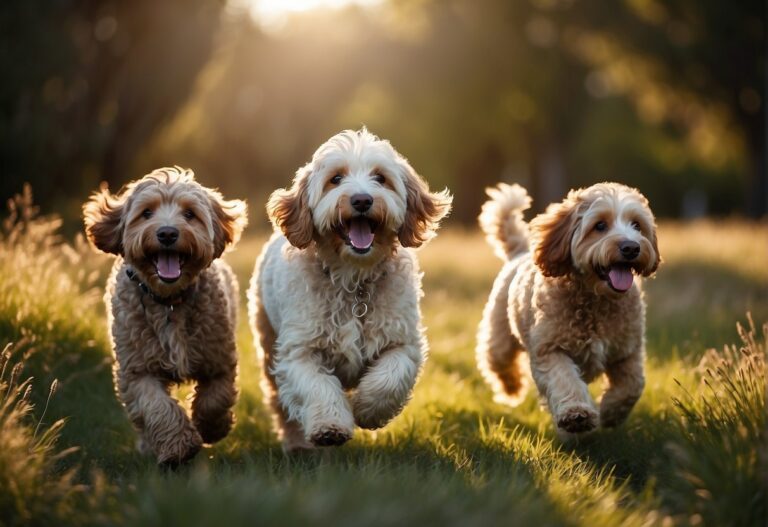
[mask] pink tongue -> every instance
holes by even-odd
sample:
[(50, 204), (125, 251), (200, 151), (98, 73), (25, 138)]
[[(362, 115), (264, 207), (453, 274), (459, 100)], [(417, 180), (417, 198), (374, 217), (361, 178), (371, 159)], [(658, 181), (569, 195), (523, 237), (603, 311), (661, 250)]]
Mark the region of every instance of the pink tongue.
[(633, 281), (633, 276), (630, 268), (621, 266), (612, 266), (608, 274), (609, 280), (613, 288), (622, 292), (626, 291), (632, 287)]
[(163, 251), (159, 253), (156, 266), (158, 274), (161, 278), (173, 280), (178, 278), (181, 274), (179, 255), (177, 252), (169, 251)]
[(358, 249), (366, 249), (372, 245), (374, 239), (374, 235), (369, 224), (368, 220), (361, 218), (359, 219), (353, 219), (351, 222), (349, 232), (349, 236), (352, 246)]

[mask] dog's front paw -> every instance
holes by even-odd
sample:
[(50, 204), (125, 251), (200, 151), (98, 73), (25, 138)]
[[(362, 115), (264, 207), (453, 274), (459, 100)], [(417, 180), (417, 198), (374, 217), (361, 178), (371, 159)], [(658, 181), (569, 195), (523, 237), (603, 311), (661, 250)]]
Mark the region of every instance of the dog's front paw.
[(388, 417), (383, 418), (379, 416), (373, 415), (355, 415), (355, 419), (356, 425), (363, 429), (372, 430), (376, 430), (382, 428), (392, 419)]
[(340, 446), (342, 445), (352, 438), (353, 432), (352, 430), (347, 430), (337, 426), (330, 425), (318, 428), (309, 435), (309, 440), (313, 445), (321, 447), (334, 446)]
[(202, 437), (204, 443), (208, 444), (212, 444), (226, 437), (230, 431), (234, 423), (234, 415), (230, 410), (214, 417), (208, 416), (204, 420), (195, 415), (194, 422), (195, 426)]
[(157, 462), (159, 466), (170, 469), (174, 469), (191, 461), (201, 449), (203, 442), (202, 438), (196, 430), (186, 430), (185, 432), (164, 442), (157, 450)]
[(604, 400), (600, 410), (600, 422), (602, 427), (608, 428), (615, 427), (623, 423), (626, 419), (635, 405), (637, 398), (628, 398), (622, 401), (609, 403), (605, 400)]
[(574, 434), (589, 432), (597, 427), (599, 417), (595, 409), (587, 405), (577, 404), (562, 409), (555, 417), (557, 427), (563, 431)]
[(395, 416), (399, 415), (404, 407), (407, 400), (384, 398), (375, 398), (362, 394), (359, 392), (352, 398), (352, 407), (355, 424), (361, 428), (371, 430), (375, 430), (383, 427), (389, 423)]
[(355, 409), (354, 414), (355, 424), (361, 428), (369, 430), (376, 430), (381, 428), (388, 424), (393, 418), (395, 416), (399, 414), (403, 407), (399, 406), (398, 407), (372, 410), (369, 406), (365, 410), (361, 409)]

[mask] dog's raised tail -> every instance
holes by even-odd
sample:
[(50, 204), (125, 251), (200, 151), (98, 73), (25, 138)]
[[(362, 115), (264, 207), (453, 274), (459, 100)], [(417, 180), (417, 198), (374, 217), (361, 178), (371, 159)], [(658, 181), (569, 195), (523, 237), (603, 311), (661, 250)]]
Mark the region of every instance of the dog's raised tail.
[(478, 220), (481, 228), (484, 232), (489, 243), (493, 247), (496, 254), (504, 260), (508, 260), (520, 253), (528, 250), (528, 226), (523, 217), (523, 212), (530, 207), (531, 199), (524, 187), (517, 184), (511, 184), (500, 183), (495, 187), (486, 188), (486, 192), (490, 199), (483, 204)]

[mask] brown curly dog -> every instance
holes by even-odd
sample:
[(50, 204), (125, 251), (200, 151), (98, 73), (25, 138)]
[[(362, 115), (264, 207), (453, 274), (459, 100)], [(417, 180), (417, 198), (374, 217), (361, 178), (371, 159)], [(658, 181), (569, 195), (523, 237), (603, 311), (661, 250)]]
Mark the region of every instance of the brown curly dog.
[[(478, 333), (477, 359), (480, 369), (501, 402), (517, 405), (525, 395), (529, 367), (540, 394), (546, 401), (562, 439), (592, 430), (598, 426), (615, 426), (625, 419), (641, 395), (644, 385), (645, 309), (639, 276), (649, 276), (655, 272), (660, 262), (654, 217), (644, 196), (634, 189), (615, 183), (601, 183), (588, 188), (571, 191), (563, 202), (554, 204), (531, 222), (529, 247), (529, 225), (523, 221), (522, 211), (528, 208), (531, 200), (522, 186), (502, 184), (487, 191), (491, 199), (484, 205), (479, 220), (488, 240), (505, 263), (494, 284)], [(607, 376), (610, 385), (601, 398), (599, 413), (586, 385), (603, 374)]]
[[(116, 196), (103, 187), (83, 207), (85, 227), (88, 239), (98, 249), (118, 256), (108, 280), (105, 297), (111, 340), (116, 360), (114, 374), (117, 393), (140, 437), (139, 450), (152, 451), (161, 465), (174, 466), (191, 459), (205, 443), (213, 443), (227, 436), (234, 420), (231, 409), (236, 399), (237, 357), (235, 335), (238, 288), (235, 276), (227, 264), (218, 259), (226, 248), (235, 244), (247, 222), (246, 204), (240, 200), (225, 201), (220, 194), (197, 183), (192, 172), (175, 167), (159, 169), (128, 185)], [(196, 381), (191, 418), (170, 394), (171, 385), (185, 381)]]

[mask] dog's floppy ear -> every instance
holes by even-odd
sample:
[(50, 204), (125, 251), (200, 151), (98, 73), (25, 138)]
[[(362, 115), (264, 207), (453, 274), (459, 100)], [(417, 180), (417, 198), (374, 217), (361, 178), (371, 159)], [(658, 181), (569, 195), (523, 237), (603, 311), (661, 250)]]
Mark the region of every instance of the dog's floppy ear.
[(403, 247), (419, 247), (426, 241), (433, 237), (440, 221), (450, 212), (452, 197), (447, 189), (434, 193), (430, 191), (426, 183), (413, 169), (407, 162), (403, 161), (404, 182), (406, 191), (406, 210), (403, 223), (398, 233), (399, 241)]
[[(642, 272), (642, 276), (647, 277), (653, 275), (657, 270), (662, 260), (658, 247), (657, 230), (657, 225), (648, 200), (638, 189), (630, 189), (636, 199), (639, 206), (637, 212), (643, 219), (642, 224), (645, 226), (642, 230), (643, 237), (650, 243), (653, 256), (648, 262)], [(643, 250), (647, 250), (644, 246)]]
[(91, 197), (83, 206), (83, 212), (86, 236), (93, 246), (106, 253), (121, 255), (123, 251), (122, 241), (123, 215), (126, 203), (126, 193), (119, 195), (114, 195), (109, 192), (106, 182), (102, 182), (99, 192), (93, 193)]
[(553, 277), (567, 275), (572, 268), (571, 248), (571, 240), (575, 230), (577, 219), (578, 201), (576, 192), (571, 192), (563, 202), (550, 204), (544, 213), (540, 214), (532, 220), (530, 224), (534, 245), (533, 260), (545, 276)]
[(298, 170), (290, 189), (279, 189), (271, 194), (266, 207), (268, 216), (275, 227), (280, 229), (292, 245), (300, 249), (307, 248), (313, 239), (314, 227), (308, 201), (307, 188), (311, 167), (308, 165)]
[(651, 235), (649, 239), (651, 243), (655, 256), (650, 265), (643, 271), (642, 275), (646, 277), (650, 276), (655, 273), (659, 266), (661, 262), (661, 257), (658, 246), (657, 233), (657, 229), (655, 223), (656, 222), (652, 222), (652, 229)]
[(240, 200), (225, 200), (221, 194), (217, 191), (206, 189), (209, 199), (212, 211), (212, 219), (214, 234), (214, 259), (219, 258), (227, 247), (232, 246), (238, 242), (242, 232), (248, 223), (247, 208), (247, 202)]

